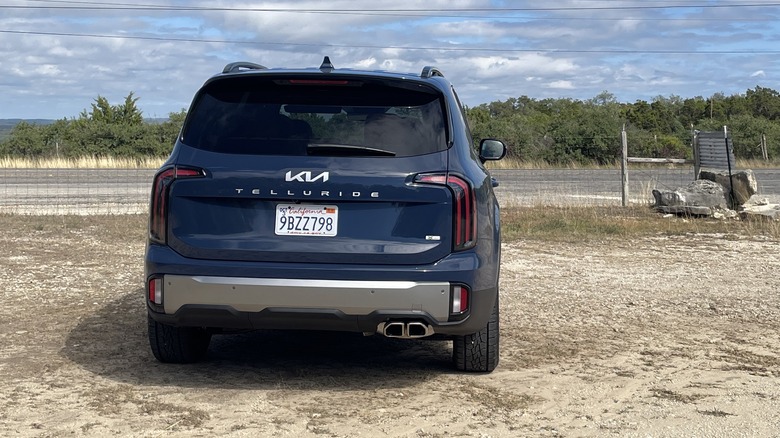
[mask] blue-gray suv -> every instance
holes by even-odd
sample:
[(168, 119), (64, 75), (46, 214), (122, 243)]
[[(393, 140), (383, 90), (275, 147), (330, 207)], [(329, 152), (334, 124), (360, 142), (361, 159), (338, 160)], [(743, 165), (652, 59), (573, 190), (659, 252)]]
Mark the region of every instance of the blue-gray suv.
[(499, 206), (492, 190), (496, 184), (484, 167), (485, 161), (501, 159), (507, 150), (502, 142), (487, 138), (474, 147), (463, 109), (452, 86), (436, 68), (426, 66), (419, 75), (335, 69), (327, 57), (318, 69), (271, 69), (252, 63), (233, 63), (205, 82), (194, 98), (172, 154), (153, 178), (145, 267), (149, 341), (154, 357), (163, 362), (190, 363), (205, 357), (212, 334), (257, 329), (337, 330), (399, 338), (437, 337), (453, 339), (453, 366), (462, 371), (491, 372), (499, 361), (499, 287), (500, 239)]

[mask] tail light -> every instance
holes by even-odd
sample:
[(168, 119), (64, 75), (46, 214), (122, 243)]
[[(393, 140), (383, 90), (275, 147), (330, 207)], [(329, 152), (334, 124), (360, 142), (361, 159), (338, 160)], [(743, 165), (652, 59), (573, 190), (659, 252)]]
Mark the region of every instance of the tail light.
[(453, 224), (453, 250), (458, 251), (472, 248), (476, 245), (477, 227), (477, 218), (475, 193), (470, 183), (462, 177), (453, 174), (437, 173), (418, 174), (414, 180), (417, 183), (445, 185), (449, 187), (453, 193), (453, 197), (454, 201), (453, 210), (454, 219)]
[(162, 169), (155, 175), (153, 182), (151, 198), (149, 230), (149, 237), (151, 241), (158, 243), (164, 244), (166, 240), (168, 197), (169, 188), (175, 179), (204, 177), (206, 173), (201, 169), (175, 166)]

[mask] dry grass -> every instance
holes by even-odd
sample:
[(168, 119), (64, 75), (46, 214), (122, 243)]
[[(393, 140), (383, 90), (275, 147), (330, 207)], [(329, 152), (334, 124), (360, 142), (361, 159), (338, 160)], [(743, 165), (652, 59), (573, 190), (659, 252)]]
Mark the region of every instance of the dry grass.
[(532, 239), (546, 241), (571, 242), (617, 238), (627, 238), (660, 235), (710, 234), (718, 234), (728, 238), (745, 237), (780, 240), (780, 222), (764, 220), (750, 220), (744, 221), (735, 219), (725, 220), (664, 215), (657, 213), (650, 207), (526, 207), (506, 208), (502, 209), (502, 230), (504, 240), (509, 242), (524, 239)]
[[(663, 215), (648, 207), (561, 207), (535, 206), (502, 208), (502, 239), (508, 243), (524, 240), (559, 242), (578, 242), (666, 235), (718, 234), (726, 239), (753, 238), (765, 240), (780, 241), (780, 222), (760, 219), (751, 220), (696, 218)], [(90, 216), (87, 220), (79, 216), (32, 216), (0, 214), (0, 218), (7, 223), (13, 223), (13, 228), (22, 231), (47, 231), (51, 229), (77, 229), (83, 227), (85, 220), (92, 224), (100, 224), (102, 234), (115, 231), (119, 234), (135, 233), (143, 241), (148, 216), (144, 214), (108, 216)]]
[(736, 168), (739, 169), (776, 168), (780, 167), (780, 160), (775, 159), (771, 159), (768, 161), (761, 159), (737, 159)]
[(0, 157), (0, 168), (13, 169), (31, 168), (48, 169), (151, 169), (160, 167), (166, 158), (158, 157), (128, 158), (120, 157), (96, 157), (67, 158), (30, 158)]
[(545, 169), (615, 169), (620, 167), (620, 162), (610, 164), (584, 163), (573, 161), (566, 163), (551, 163), (539, 160), (527, 160), (511, 157), (506, 157), (498, 161), (488, 161), (486, 165), (488, 169), (526, 169), (530, 170)]
[[(72, 169), (85, 168), (129, 169), (138, 168), (158, 168), (165, 161), (165, 157), (126, 158), (122, 157), (96, 157), (90, 156), (75, 158), (34, 158), (0, 157), (0, 168), (60, 168)], [(538, 160), (524, 160), (517, 158), (508, 157), (498, 161), (490, 161), (485, 164), (490, 169), (620, 169), (620, 162), (604, 164), (592, 163), (582, 163), (574, 161), (561, 164), (553, 164)], [(747, 160), (739, 159), (736, 164), (735, 169), (775, 168), (780, 167), (780, 161)], [(660, 165), (648, 164), (643, 165), (634, 163), (630, 166), (641, 166), (656, 167)]]
[[(619, 169), (621, 165), (619, 160), (612, 163), (605, 164), (572, 162), (561, 164), (553, 164), (543, 161), (535, 160), (524, 160), (512, 157), (507, 157), (498, 161), (490, 161), (486, 163), (487, 169)], [(734, 169), (747, 169), (776, 168), (780, 167), (780, 161), (776, 160), (767, 161), (755, 159), (738, 159)], [(693, 165), (688, 164), (684, 165), (676, 164), (653, 164), (631, 163), (631, 167), (640, 167), (652, 168), (660, 166), (675, 168), (679, 166), (690, 167)]]

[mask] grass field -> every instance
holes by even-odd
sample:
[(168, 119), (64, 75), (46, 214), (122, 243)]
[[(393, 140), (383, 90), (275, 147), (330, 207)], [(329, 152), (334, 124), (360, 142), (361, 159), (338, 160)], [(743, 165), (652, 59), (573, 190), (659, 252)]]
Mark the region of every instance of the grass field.
[(691, 218), (662, 215), (647, 207), (546, 207), (519, 207), (502, 209), (502, 225), (503, 239), (508, 242), (526, 239), (561, 242), (593, 241), (614, 238), (623, 238), (627, 239), (660, 236), (673, 236), (703, 234), (716, 234), (728, 238), (741, 238), (745, 237), (761, 239), (780, 240), (780, 222), (767, 220), (724, 220), (705, 218)]
[[(0, 168), (12, 169), (17, 168), (38, 168), (47, 169), (56, 168), (60, 169), (65, 168), (83, 169), (90, 168), (119, 168), (123, 169), (144, 168), (157, 168), (164, 162), (167, 157), (145, 157), (141, 158), (107, 157), (53, 158), (34, 158), (0, 157)], [(562, 164), (556, 163), (554, 164), (542, 161), (529, 161), (511, 157), (507, 157), (499, 161), (486, 162), (488, 169), (620, 169), (620, 162), (607, 164), (571, 162)], [(775, 168), (780, 167), (780, 161), (747, 160), (739, 159), (734, 167), (738, 169)], [(632, 166), (644, 166), (642, 165), (632, 164)], [(643, 165), (647, 166), (659, 166), (657, 165)]]
[(38, 169), (153, 169), (161, 166), (167, 157), (151, 157), (137, 158), (115, 157), (91, 157), (69, 158), (26, 158), (2, 157), (0, 160), (0, 168), (11, 169), (33, 168)]
[[(486, 164), (489, 169), (619, 169), (621, 165), (620, 161), (605, 164), (591, 163), (582, 163), (574, 161), (566, 163), (550, 163), (543, 161), (532, 161), (524, 160), (512, 157), (506, 157), (499, 161), (491, 161)], [(771, 160), (767, 161), (755, 159), (738, 159), (734, 169), (780, 168), (780, 160)], [(647, 167), (649, 168), (661, 166), (672, 167), (691, 167), (691, 164), (647, 164), (631, 163), (631, 167)]]
[[(590, 242), (614, 239), (630, 239), (666, 236), (720, 235), (725, 239), (751, 238), (761, 240), (780, 240), (780, 222), (764, 220), (721, 220), (705, 218), (691, 218), (662, 215), (647, 207), (559, 207), (540, 206), (536, 207), (514, 207), (502, 209), (502, 237), (504, 242), (513, 243), (523, 240), (533, 240), (545, 242)], [(84, 220), (79, 216), (60, 215), (56, 216), (25, 216), (18, 226), (40, 231), (55, 226), (71, 227)], [(136, 224), (147, 220), (147, 214), (134, 215), (118, 215), (128, 219), (116, 219), (125, 228), (128, 221)], [(15, 215), (0, 214), (0, 217), (10, 217)], [(93, 216), (99, 221), (103, 221), (102, 216)]]

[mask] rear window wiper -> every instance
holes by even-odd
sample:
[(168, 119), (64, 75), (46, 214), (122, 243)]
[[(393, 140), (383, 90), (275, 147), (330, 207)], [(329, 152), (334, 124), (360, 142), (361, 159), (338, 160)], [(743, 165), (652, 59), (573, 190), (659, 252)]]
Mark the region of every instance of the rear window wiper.
[(345, 156), (395, 156), (396, 152), (387, 150), (356, 145), (321, 143), (310, 143), (307, 148), (308, 154), (311, 155), (322, 155)]

